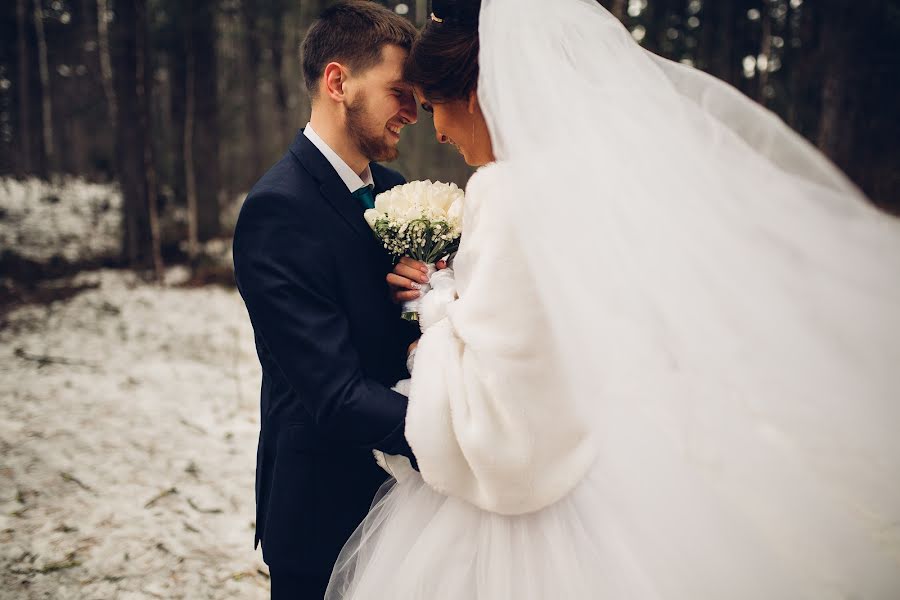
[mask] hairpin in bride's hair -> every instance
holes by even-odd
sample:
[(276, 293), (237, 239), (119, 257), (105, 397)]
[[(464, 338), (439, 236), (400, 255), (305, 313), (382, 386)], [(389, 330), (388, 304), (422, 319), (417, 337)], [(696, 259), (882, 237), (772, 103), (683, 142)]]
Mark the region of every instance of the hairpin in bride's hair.
[(481, 0), (433, 0), (432, 3), (431, 21), (435, 23), (451, 23), (459, 25), (477, 25), (480, 8)]

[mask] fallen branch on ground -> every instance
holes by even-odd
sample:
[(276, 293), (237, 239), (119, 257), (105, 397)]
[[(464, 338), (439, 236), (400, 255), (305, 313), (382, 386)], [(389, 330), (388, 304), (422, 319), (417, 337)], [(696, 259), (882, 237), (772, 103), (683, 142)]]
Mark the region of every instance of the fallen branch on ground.
[(82, 562), (75, 560), (75, 552), (71, 552), (64, 560), (49, 563), (40, 568), (22, 569), (10, 569), (10, 572), (20, 575), (47, 574), (62, 570), (65, 570), (81, 566)]
[(86, 491), (94, 493), (94, 490), (74, 476), (66, 472), (61, 472), (60, 475), (63, 480), (74, 483)]
[(159, 493), (145, 504), (144, 508), (147, 509), (152, 507), (155, 503), (164, 498), (171, 495), (177, 494), (178, 492), (177, 488), (173, 487)]
[(82, 366), (92, 368), (99, 368), (99, 364), (86, 361), (82, 361), (63, 357), (56, 357), (48, 355), (41, 355), (29, 353), (20, 347), (15, 349), (14, 353), (16, 357), (26, 360), (38, 363), (39, 368), (52, 364), (56, 364), (70, 366)]
[(219, 514), (223, 512), (223, 510), (218, 508), (208, 509), (204, 509), (199, 507), (194, 503), (192, 499), (188, 498), (187, 501), (190, 506), (197, 511), (206, 514)]

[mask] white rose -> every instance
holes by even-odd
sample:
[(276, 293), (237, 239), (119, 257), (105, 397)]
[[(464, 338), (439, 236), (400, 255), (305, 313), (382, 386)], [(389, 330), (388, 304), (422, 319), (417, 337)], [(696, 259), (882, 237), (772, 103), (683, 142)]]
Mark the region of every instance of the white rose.
[(451, 200), (449, 196), (443, 188), (436, 184), (427, 191), (425, 199), (426, 201), (426, 205), (433, 209), (438, 214), (445, 214)]
[(375, 210), (393, 219), (397, 219), (402, 218), (408, 211), (412, 203), (410, 197), (404, 194), (397, 187), (377, 195), (375, 202)]
[(376, 209), (369, 209), (364, 212), (364, 217), (368, 225), (373, 229), (375, 228), (375, 223), (382, 214)]
[(418, 219), (423, 216), (423, 211), (421, 206), (416, 203), (411, 203), (404, 213), (398, 215), (398, 219), (405, 221), (410, 221)]
[(443, 216), (447, 215), (449, 209), (456, 200), (463, 195), (462, 191), (453, 183), (448, 184), (440, 182), (437, 182), (428, 189), (427, 199), (429, 206), (435, 209), (439, 215)]
[(458, 196), (452, 203), (447, 211), (448, 220), (455, 226), (459, 227), (462, 221), (464, 204), (462, 196)]

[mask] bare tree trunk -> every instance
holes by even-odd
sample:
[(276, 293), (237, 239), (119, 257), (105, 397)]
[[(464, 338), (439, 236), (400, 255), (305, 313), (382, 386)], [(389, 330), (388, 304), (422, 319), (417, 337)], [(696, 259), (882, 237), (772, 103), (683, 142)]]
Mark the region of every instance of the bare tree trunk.
[(183, 0), (166, 0), (164, 6), (171, 19), (168, 32), (170, 39), (165, 41), (168, 48), (169, 109), (171, 132), (169, 139), (168, 159), (171, 165), (171, 177), (169, 182), (172, 188), (173, 196), (179, 203), (186, 198), (185, 165), (184, 151), (185, 137), (184, 127), (185, 123), (186, 77), (188, 59), (186, 46), (191, 39), (188, 14), (192, 4)]
[(844, 104), (845, 102), (848, 62), (846, 54), (851, 51), (850, 44), (850, 34), (846, 31), (848, 22), (852, 22), (850, 12), (856, 8), (844, 6), (840, 2), (821, 6), (821, 44), (823, 45), (821, 58), (826, 66), (821, 94), (822, 100), (817, 139), (818, 147), (828, 156), (840, 164), (845, 157), (842, 146), (847, 146), (847, 141), (843, 135), (841, 124), (850, 120), (853, 116), (846, 113)]
[(221, 211), (219, 194), (222, 182), (219, 160), (220, 146), (217, 39), (216, 19), (218, 0), (192, 0), (191, 21), (192, 50), (194, 69), (194, 113), (193, 158), (203, 160), (203, 167), (198, 170), (194, 164), (197, 201), (198, 238), (201, 243), (219, 235), (221, 231), (220, 216)]
[(115, 20), (113, 24), (115, 50), (110, 52), (110, 56), (116, 60), (115, 68), (111, 71), (115, 84), (115, 99), (117, 146), (116, 158), (118, 179), (122, 192), (123, 234), (123, 254), (132, 268), (143, 267), (149, 227), (145, 218), (142, 178), (140, 165), (143, 159), (136, 155), (137, 148), (142, 148), (140, 133), (135, 125), (138, 119), (137, 110), (135, 72), (136, 60), (134, 42), (136, 36), (135, 27), (134, 5), (132, 0), (111, 0), (115, 9)]
[(146, 112), (143, 105), (145, 69), (142, 64), (144, 51), (138, 47), (144, 41), (139, 31), (143, 20), (138, 13), (145, 8), (142, 0), (114, 0), (115, 14), (112, 40), (114, 49), (110, 54), (115, 63), (112, 73), (115, 86), (116, 126), (116, 167), (123, 198), (122, 209), (123, 255), (132, 268), (142, 269), (152, 265), (155, 269), (153, 235), (149, 212), (150, 204), (148, 178), (147, 159), (147, 151), (145, 139), (148, 135)]
[(856, 2), (804, 2), (800, 8), (812, 10), (812, 20), (818, 32), (819, 54), (815, 63), (825, 71), (820, 77), (821, 109), (818, 116), (817, 130), (813, 136), (819, 148), (877, 203), (895, 212), (900, 208), (897, 201), (900, 184), (896, 158), (900, 129), (895, 110), (900, 103), (900, 92), (896, 84), (897, 66), (900, 62), (900, 51), (897, 47), (896, 23), (892, 18), (891, 4), (874, 0), (860, 0)]
[(280, 146), (287, 146), (292, 138), (294, 132), (290, 130), (287, 87), (285, 82), (283, 70), (284, 46), (285, 6), (282, 0), (272, 1), (271, 20), (273, 29), (271, 47), (275, 97), (275, 102), (278, 114), (278, 122), (279, 136), (282, 142)]
[(42, 129), (45, 166), (45, 173), (56, 172), (53, 132), (52, 108), (47, 46), (43, 23), (43, 10), (40, 0), (34, 0), (34, 21), (37, 38), (39, 55), (39, 69), (41, 85), (42, 105)]
[(803, 110), (808, 102), (804, 102), (811, 77), (812, 66), (816, 58), (814, 54), (816, 40), (815, 39), (809, 5), (802, 5), (795, 7), (788, 3), (788, 32), (786, 37), (783, 60), (787, 75), (786, 87), (788, 96), (788, 104), (786, 120), (791, 127), (805, 136), (809, 136), (809, 129), (802, 117)]
[(31, 140), (32, 138), (30, 117), (30, 88), (29, 81), (27, 33), (26, 24), (26, 11), (25, 0), (17, 0), (16, 10), (17, 20), (18, 82), (18, 95), (19, 137), (22, 144), (19, 164), (20, 174), (24, 176), (33, 172)]
[(136, 92), (139, 116), (139, 126), (142, 133), (142, 159), (144, 171), (144, 196), (148, 211), (151, 239), (151, 256), (155, 275), (158, 282), (162, 284), (164, 276), (161, 248), (161, 243), (157, 196), (157, 181), (151, 132), (152, 83), (153, 79), (151, 64), (148, 54), (149, 47), (148, 40), (149, 29), (148, 25), (146, 0), (134, 0), (136, 7)]
[(732, 2), (717, 3), (707, 2), (704, 7), (716, 4), (715, 8), (718, 19), (713, 20), (715, 29), (714, 34), (715, 44), (710, 62), (714, 74), (733, 85), (737, 86), (742, 75), (741, 58), (736, 50), (737, 23), (738, 15)]
[(647, 27), (647, 35), (643, 45), (652, 52), (670, 59), (675, 58), (672, 53), (673, 42), (667, 37), (671, 15), (684, 8), (684, 2), (679, 2), (675, 0), (652, 0), (648, 6), (649, 23)]
[(110, 0), (97, 0), (97, 13), (98, 45), (101, 73), (101, 77), (110, 123), (115, 127), (118, 122), (116, 95), (115, 96), (109, 38), (108, 16)]
[(78, 11), (80, 18), (78, 22), (81, 33), (81, 39), (82, 45), (81, 50), (82, 54), (85, 58), (83, 59), (86, 66), (93, 62), (89, 60), (90, 52), (89, 47), (96, 32), (96, 20), (91, 18), (96, 10), (96, 4), (95, 0), (79, 0), (78, 5)]
[(258, 13), (257, 0), (241, 0), (241, 7), (242, 23), (244, 27), (244, 45), (246, 72), (244, 80), (245, 104), (244, 112), (245, 118), (245, 133), (249, 142), (248, 146), (250, 154), (247, 161), (249, 169), (246, 183), (248, 185), (262, 174), (264, 157), (262, 143), (262, 134), (259, 116), (259, 73), (258, 68), (261, 56), (258, 27)]
[[(80, 175), (90, 175), (92, 170), (90, 162), (90, 142), (91, 136), (87, 133), (91, 125), (88, 115), (90, 111), (87, 107), (93, 104), (95, 88), (93, 52), (89, 50), (95, 42), (95, 22), (91, 0), (80, 0), (76, 2), (69, 2), (69, 8), (75, 29), (72, 35), (72, 42), (79, 50), (72, 57), (79, 62), (73, 72), (74, 79), (71, 84), (79, 104), (77, 114), (62, 119), (63, 125), (67, 130), (68, 143), (61, 148), (70, 172)], [(67, 98), (64, 91), (62, 98)]]
[(185, 183), (187, 203), (188, 225), (188, 253), (191, 264), (195, 266), (199, 250), (198, 225), (198, 213), (193, 150), (193, 137), (195, 109), (195, 59), (193, 51), (190, 45), (190, 35), (188, 39), (185, 91), (183, 154), (185, 173)]

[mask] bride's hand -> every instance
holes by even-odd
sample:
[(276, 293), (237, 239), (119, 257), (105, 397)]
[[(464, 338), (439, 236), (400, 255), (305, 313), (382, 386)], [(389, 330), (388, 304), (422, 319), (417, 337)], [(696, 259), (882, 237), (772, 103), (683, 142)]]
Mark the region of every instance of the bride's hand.
[[(396, 303), (417, 299), (420, 295), (421, 285), (428, 283), (427, 266), (422, 262), (403, 256), (394, 268), (393, 272), (388, 274), (386, 278), (391, 290), (391, 298)], [(446, 268), (446, 261), (442, 260), (435, 264), (438, 270)]]

